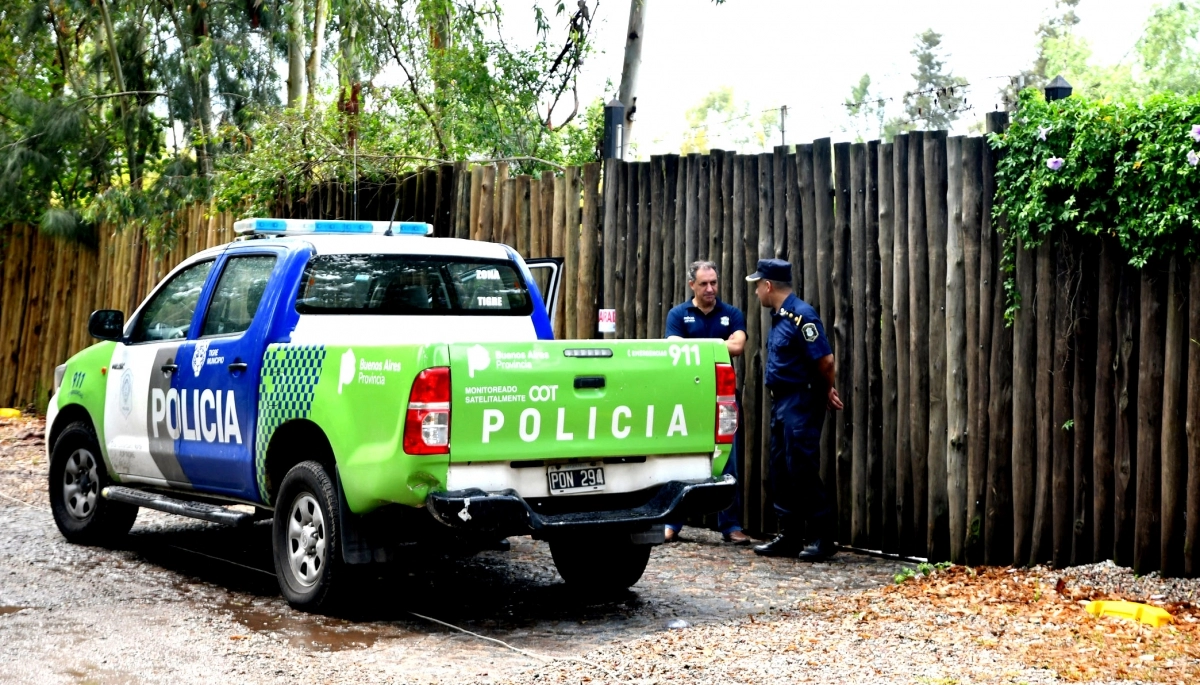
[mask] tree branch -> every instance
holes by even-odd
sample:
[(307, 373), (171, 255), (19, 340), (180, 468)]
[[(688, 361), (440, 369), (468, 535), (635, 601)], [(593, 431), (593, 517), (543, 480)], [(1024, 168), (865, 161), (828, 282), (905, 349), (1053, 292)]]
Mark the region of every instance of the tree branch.
[(436, 137), (441, 155), (449, 157), (449, 152), (443, 134), (434, 114), (421, 96), (415, 80), (401, 56), (398, 48), (393, 40), (391, 33), (390, 23), (382, 19), (373, 4), (369, 2), (365, 4), (383, 28), (389, 46), (398, 65), (404, 72), (410, 89), (419, 107), (429, 121)]

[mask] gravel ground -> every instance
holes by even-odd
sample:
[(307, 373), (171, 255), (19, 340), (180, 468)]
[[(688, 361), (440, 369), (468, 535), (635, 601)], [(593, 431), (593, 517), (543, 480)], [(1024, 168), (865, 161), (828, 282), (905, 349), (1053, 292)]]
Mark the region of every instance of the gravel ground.
[[(46, 509), (42, 425), (37, 419), (0, 420), (0, 514), (6, 522), (0, 570), (0, 682), (56, 683), (261, 682), (546, 683), (573, 682), (919, 683), (1200, 682), (1200, 614), (1194, 606), (1200, 582), (1134, 575), (1110, 563), (1067, 569), (943, 569), (896, 584), (892, 578), (910, 565), (845, 552), (824, 565), (758, 558), (746, 549), (731, 548), (710, 531), (686, 529), (687, 541), (657, 548), (641, 583), (615, 597), (582, 596), (561, 584), (544, 543), (514, 537), (511, 553), (487, 552), (468, 559), (443, 557), (386, 569), (362, 587), (362, 601), (338, 618), (295, 613), (280, 599), (271, 568), (268, 523), (238, 531), (144, 510), (125, 546), (114, 550), (69, 545), (59, 536)], [(1120, 597), (1157, 603), (1174, 613), (1175, 624), (1156, 630), (1083, 612), (1086, 599)], [(512, 647), (463, 633), (419, 616), (442, 621)]]

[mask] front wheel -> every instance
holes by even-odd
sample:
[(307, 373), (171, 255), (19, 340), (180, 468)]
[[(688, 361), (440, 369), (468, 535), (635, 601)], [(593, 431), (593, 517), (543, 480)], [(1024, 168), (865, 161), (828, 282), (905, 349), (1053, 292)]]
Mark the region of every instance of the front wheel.
[(129, 532), (136, 518), (138, 508), (129, 504), (106, 500), (101, 493), (109, 479), (94, 432), (88, 422), (78, 421), (70, 424), (60, 433), (53, 446), (49, 471), (49, 497), (53, 516), (58, 529), (69, 542), (83, 544), (111, 544)]
[(556, 568), (565, 581), (571, 585), (586, 586), (603, 590), (625, 590), (638, 582), (647, 566), (652, 546), (632, 543), (625, 539), (607, 539), (568, 538), (550, 541), (550, 549)]
[(337, 491), (334, 483), (322, 465), (312, 460), (295, 465), (282, 481), (276, 502), (272, 532), (274, 565), (281, 590), (291, 607), (307, 611), (316, 611), (330, 607), (345, 581), (340, 547)]

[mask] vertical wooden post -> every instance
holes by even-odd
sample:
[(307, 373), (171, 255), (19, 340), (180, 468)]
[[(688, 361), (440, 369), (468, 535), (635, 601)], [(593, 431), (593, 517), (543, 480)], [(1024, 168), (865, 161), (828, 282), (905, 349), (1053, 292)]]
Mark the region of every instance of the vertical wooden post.
[(926, 542), (929, 558), (941, 561), (949, 558), (949, 533), (946, 450), (947, 439), (946, 376), (946, 248), (949, 218), (947, 200), (947, 143), (945, 130), (926, 133), (923, 152), (925, 171), (926, 244), (928, 253), (928, 326), (929, 422), (927, 427), (928, 519)]
[(626, 289), (634, 287), (627, 271), (627, 253), (630, 243), (629, 207), (630, 199), (630, 177), (634, 175), (634, 169), (628, 162), (619, 162), (618, 195), (614, 210), (617, 215), (616, 236), (617, 243), (616, 258), (611, 268), (615, 272), (616, 284), (615, 300), (609, 306), (616, 310), (616, 338), (632, 337), (627, 333), (629, 322), (625, 318), (625, 305)]
[(555, 183), (555, 174), (551, 171), (545, 171), (541, 174), (540, 193), (539, 201), (541, 216), (540, 224), (542, 231), (541, 243), (543, 251), (543, 256), (552, 257), (563, 257), (563, 255), (552, 253), (553, 240), (552, 236), (553, 228), (553, 203)]
[(786, 196), (786, 203), (784, 220), (786, 224), (786, 253), (782, 256), (789, 261), (792, 267), (792, 280), (795, 293), (802, 299), (804, 282), (803, 273), (803, 246), (801, 236), (800, 211), (800, 193), (797, 160), (797, 154), (789, 154), (785, 160), (785, 175), (784, 184)]
[(1032, 563), (1031, 553), (1034, 523), (1034, 507), (1037, 478), (1036, 459), (1036, 416), (1035, 394), (1037, 359), (1036, 336), (1037, 331), (1034, 252), (1018, 244), (1015, 267), (1017, 287), (1020, 303), (1015, 315), (1013, 327), (1014, 346), (1013, 365), (1013, 440), (1011, 460), (1011, 473), (1013, 496), (1013, 529), (1012, 552), (1014, 566), (1024, 566)]
[(698, 165), (696, 172), (696, 255), (694, 260), (707, 260), (712, 259), (708, 253), (710, 233), (709, 226), (711, 171), (711, 157), (707, 154), (702, 154), (697, 157)]
[(471, 226), (471, 211), (473, 174), (469, 171), (467, 162), (456, 162), (454, 166), (455, 184), (455, 200), (453, 220), (453, 237), (460, 239), (469, 239)]
[(674, 293), (673, 302), (680, 303), (688, 297), (690, 292), (687, 287), (686, 281), (687, 259), (686, 247), (688, 203), (687, 201), (690, 170), (690, 159), (685, 156), (679, 158), (679, 165), (676, 180), (675, 205), (675, 248), (673, 252), (674, 268), (671, 274)]
[[(746, 522), (751, 529), (761, 529), (764, 511), (761, 498), (762, 468), (764, 457), (761, 452), (761, 400), (763, 393), (763, 379), (761, 326), (755, 325), (756, 319), (753, 313), (758, 302), (750, 296), (748, 300), (747, 323), (747, 341), (744, 354), (745, 382), (743, 390), (743, 401), (745, 438), (747, 473), (743, 474), (744, 501), (751, 516)], [(747, 272), (752, 269), (758, 258), (759, 228), (758, 207), (758, 157), (751, 155), (743, 157), (743, 249)]]
[[(787, 242), (787, 207), (789, 186), (787, 184), (787, 173), (788, 149), (786, 145), (774, 146), (771, 162), (773, 186), (772, 190), (773, 206), (772, 224), (774, 233), (772, 240), (775, 258), (786, 259), (790, 248)], [(797, 276), (797, 270), (793, 264), (793, 289), (798, 289), (802, 282)]]
[[(1116, 308), (1120, 275), (1119, 246), (1112, 237), (1101, 242), (1099, 259), (1097, 303), (1093, 456), (1093, 561), (1112, 558), (1114, 539), (1113, 527), (1114, 463), (1113, 456), (1116, 422), (1116, 380), (1114, 371), (1117, 361), (1116, 329), (1117, 313)], [(1022, 443), (1014, 439), (1014, 478), (1016, 474), (1016, 457)], [(1019, 434), (1018, 416), (1014, 408), (1014, 436)], [(1020, 284), (1022, 263), (1018, 252), (1018, 279)], [(1018, 356), (1013, 363), (1019, 365), (1022, 359)], [(1033, 411), (1028, 418), (1033, 421)]]
[(677, 213), (677, 198), (679, 179), (679, 167), (680, 159), (678, 155), (671, 154), (664, 157), (664, 201), (662, 225), (663, 236), (661, 286), (662, 307), (660, 313), (660, 318), (664, 326), (667, 315), (671, 308), (680, 302), (676, 299), (678, 272), (676, 261), (679, 257), (677, 245), (678, 234)]
[(898, 399), (896, 417), (896, 502), (898, 549), (903, 554), (909, 554), (914, 548), (914, 508), (910, 429), (911, 416), (910, 385), (909, 303), (910, 293), (908, 233), (909, 217), (909, 133), (894, 137), (893, 150), (894, 245), (893, 266), (893, 323), (896, 342), (896, 390)]
[[(1011, 475), (1012, 365), (1012, 331), (1005, 324), (1006, 297), (1003, 285), (1004, 276), (1001, 263), (1002, 251), (1002, 231), (993, 227), (992, 210), (996, 189), (995, 174), (996, 158), (988, 147), (983, 174), (983, 200), (984, 234), (991, 236), (993, 257), (990, 277), (992, 284), (992, 338), (990, 351), (988, 412), (989, 420), (987, 490), (984, 526), (985, 564), (1002, 565), (1010, 562), (1012, 535)], [(1007, 123), (1006, 113), (989, 113), (987, 120), (989, 133), (1001, 131)]]
[(1160, 558), (1160, 522), (1161, 428), (1163, 404), (1164, 356), (1165, 280), (1161, 264), (1152, 263), (1142, 267), (1140, 288), (1141, 310), (1138, 380), (1136, 478), (1137, 476), (1134, 553), (1133, 567), (1136, 574), (1144, 574), (1157, 569)]
[(495, 197), (492, 238), (495, 241), (499, 241), (502, 230), (504, 205), (502, 201), (504, 189), (510, 176), (510, 168), (508, 162), (497, 162), (496, 165)]
[[(731, 265), (732, 295), (731, 300), (734, 306), (741, 310), (745, 315), (750, 307), (756, 306), (757, 302), (743, 279), (747, 275), (745, 253), (743, 246), (745, 201), (744, 194), (744, 157), (735, 155), (731, 162), (733, 177), (732, 191), (730, 197), (732, 232), (732, 241), (729, 247)], [(743, 363), (746, 356), (751, 351), (747, 350), (743, 356), (735, 360), (735, 366)], [(744, 373), (741, 380), (746, 383)]]
[(832, 274), (833, 286), (833, 346), (836, 363), (836, 385), (846, 391), (843, 395), (844, 411), (831, 413), (834, 423), (837, 502), (839, 541), (851, 539), (853, 495), (852, 482), (853, 449), (851, 419), (857, 399), (853, 391), (853, 353), (852, 348), (853, 324), (852, 320), (850, 235), (851, 231), (850, 143), (835, 143), (834, 148), (834, 182), (835, 194)]
[(734, 214), (732, 202), (734, 183), (734, 168), (736, 153), (731, 151), (723, 152), (723, 158), (721, 163), (722, 233), (722, 243), (720, 259), (720, 276), (722, 300), (732, 303), (736, 298), (735, 292), (740, 292), (745, 295), (745, 281), (733, 274), (733, 255), (738, 249), (733, 237), (733, 221)]
[(647, 336), (647, 327), (649, 312), (648, 302), (649, 290), (648, 284), (649, 270), (651, 215), (651, 186), (650, 163), (641, 161), (637, 166), (639, 182), (638, 203), (638, 247), (636, 257), (636, 294), (635, 301), (636, 337), (644, 340)]
[(978, 194), (978, 214), (971, 217), (973, 223), (965, 224), (967, 233), (964, 254), (967, 275), (968, 359), (968, 505), (966, 554), (968, 563), (981, 563), (984, 558), (984, 520), (986, 513), (986, 490), (988, 467), (988, 415), (992, 313), (993, 240), (989, 229), (991, 225), (983, 207), (987, 203), (983, 177), (991, 163), (988, 142), (980, 140), (978, 167), (967, 171), (968, 175), (964, 180), (964, 193), (969, 188)]
[(496, 168), (492, 165), (488, 165), (483, 168), (483, 174), (480, 189), (480, 201), (474, 239), (485, 241), (493, 241), (493, 232), (496, 179)]
[(879, 247), (879, 141), (869, 141), (867, 145), (866, 172), (866, 200), (864, 204), (866, 215), (865, 255), (866, 271), (865, 294), (866, 300), (865, 337), (867, 373), (867, 497), (867, 545), (872, 549), (878, 549), (882, 534), (883, 515), (882, 510), (883, 492), (882, 409), (881, 324), (882, 310), (880, 298), (881, 261)]
[(927, 556), (928, 500), (928, 456), (929, 396), (930, 380), (928, 375), (929, 335), (929, 274), (925, 193), (924, 132), (912, 132), (910, 136), (909, 161), (909, 243), (910, 371), (909, 400), (911, 405), (909, 430), (913, 488), (915, 548), (920, 556)]
[[(566, 218), (567, 190), (568, 184), (565, 176), (555, 177), (555, 183), (553, 201), (552, 230), (552, 252), (558, 256), (566, 256)], [(552, 322), (556, 339), (564, 337), (565, 317), (565, 307), (560, 307), (556, 320)]]
[(702, 160), (702, 154), (692, 153), (687, 156), (687, 179), (685, 200), (686, 212), (686, 246), (685, 268), (699, 258), (699, 224), (700, 220), (699, 201), (699, 190)]
[(1180, 258), (1172, 256), (1169, 262), (1167, 279), (1166, 315), (1161, 433), (1161, 536), (1160, 569), (1165, 577), (1178, 577), (1183, 572), (1187, 470), (1186, 442), (1184, 432), (1186, 419), (1185, 396), (1187, 329), (1187, 305), (1186, 264), (1181, 269)]
[[(16, 390), (22, 346), (21, 334), (28, 300), (27, 293), (29, 270), (36, 229), (24, 223), (15, 223), (10, 228), (3, 261), (0, 265), (0, 272), (4, 273), (0, 295), (0, 348), (2, 356), (0, 367), (0, 404), (7, 407), (17, 404)], [(105, 225), (101, 226), (101, 233), (105, 234)]]
[(851, 544), (861, 547), (867, 546), (868, 513), (867, 508), (868, 475), (867, 470), (867, 417), (866, 300), (866, 147), (863, 142), (849, 146), (849, 198), (850, 212), (848, 270), (843, 279), (843, 283), (849, 285), (849, 349), (843, 348), (842, 363), (850, 362), (852, 385), (849, 393), (852, 398), (849, 427), (851, 446), (851, 499), (849, 503), (851, 519)]
[[(597, 295), (596, 280), (597, 272), (598, 228), (600, 201), (599, 191), (601, 164), (597, 162), (585, 164), (583, 175), (583, 212), (579, 246), (579, 284), (576, 295), (576, 326), (574, 336), (579, 339), (591, 339), (596, 337), (597, 323)], [(569, 270), (566, 277), (570, 277)]]
[(946, 244), (946, 278), (942, 287), (945, 300), (946, 361), (945, 398), (947, 432), (945, 459), (946, 464), (949, 537), (949, 560), (959, 564), (965, 563), (967, 480), (966, 445), (967, 433), (967, 392), (966, 363), (967, 356), (965, 294), (965, 272), (963, 250), (963, 177), (962, 162), (964, 138), (958, 135), (947, 140), (947, 175), (948, 185), (947, 202), (949, 222)]
[(445, 164), (439, 165), (437, 191), (438, 193), (436, 223), (438, 227), (436, 234), (440, 237), (453, 237), (455, 230), (455, 217), (457, 180), (456, 166), (462, 162), (454, 164)]
[(1052, 409), (1053, 404), (1054, 354), (1055, 256), (1052, 243), (1048, 239), (1037, 248), (1035, 256), (1036, 280), (1035, 314), (1036, 318), (1036, 359), (1035, 392), (1037, 461), (1037, 484), (1035, 494), (1034, 524), (1030, 563), (1048, 560), (1053, 556), (1053, 506), (1052, 502), (1053, 450), (1054, 435)]
[(529, 207), (528, 211), (529, 221), (529, 234), (528, 241), (530, 257), (541, 258), (546, 256), (542, 241), (541, 182), (540, 177), (535, 176), (530, 180), (529, 195)]
[[(704, 247), (706, 259), (715, 263), (719, 274), (718, 281), (719, 289), (726, 288), (727, 274), (720, 272), (724, 238), (722, 229), (723, 223), (722, 169), (724, 158), (724, 150), (710, 150), (709, 155), (709, 178), (706, 210), (707, 214), (708, 240)], [(718, 296), (724, 297), (720, 292)]]
[[(818, 301), (812, 303), (817, 309), (831, 343), (836, 342), (833, 333), (834, 316), (833, 283), (834, 193), (832, 183), (832, 150), (830, 138), (814, 140), (812, 145), (816, 236), (815, 262), (817, 266), (814, 270), (818, 275)], [(833, 412), (827, 412), (821, 438), (821, 478), (830, 497), (830, 505), (836, 512), (839, 508), (837, 481), (837, 434)], [(753, 264), (747, 264), (747, 270), (753, 268)]]
[(898, 407), (896, 327), (895, 323), (894, 242), (896, 214), (894, 188), (894, 143), (885, 143), (880, 146), (878, 161), (879, 230), (878, 235), (878, 249), (880, 264), (880, 281), (879, 298), (881, 306), (881, 412), (882, 430), (881, 449), (883, 462), (882, 469), (882, 523), (880, 550), (893, 553), (897, 548), (897, 438), (896, 431)]
[(509, 177), (500, 188), (501, 210), (501, 220), (498, 241), (508, 246), (516, 248), (516, 211), (517, 180)]
[[(1072, 462), (1072, 450), (1071, 421), (1073, 417), (1072, 388), (1073, 380), (1073, 362), (1071, 333), (1075, 314), (1073, 303), (1077, 285), (1076, 247), (1068, 236), (1060, 235), (1057, 246), (1058, 258), (1055, 287), (1055, 325), (1052, 408), (1052, 467), (1053, 563), (1057, 568), (1069, 564), (1072, 539), (1071, 516), (1073, 505), (1071, 470)], [(1152, 566), (1158, 566), (1156, 555)]]
[(816, 204), (814, 172), (814, 149), (812, 144), (803, 144), (796, 147), (796, 162), (798, 182), (797, 194), (800, 213), (800, 241), (798, 255), (803, 264), (801, 269), (803, 281), (795, 284), (802, 293), (802, 298), (820, 312), (820, 299), (817, 261), (818, 235), (816, 224)]
[(1186, 525), (1184, 544), (1184, 573), (1190, 577), (1200, 574), (1200, 345), (1191, 344), (1192, 339), (1200, 341), (1200, 260), (1193, 260), (1190, 265), (1189, 294), (1189, 317), (1186, 425), (1188, 460), (1187, 475)]
[[(613, 309), (617, 291), (617, 280), (615, 270), (617, 259), (617, 218), (619, 211), (617, 210), (620, 162), (613, 157), (604, 161), (603, 247), (603, 266), (601, 273), (603, 294), (600, 307), (608, 309)], [(615, 333), (604, 333), (602, 337), (606, 339), (615, 339)]]
[(628, 186), (626, 208), (627, 213), (625, 263), (624, 269), (625, 281), (622, 309), (617, 317), (625, 321), (624, 328), (618, 328), (622, 338), (636, 338), (638, 321), (636, 307), (638, 296), (638, 265), (640, 238), (640, 180), (639, 175), (640, 163), (633, 162), (627, 166), (627, 182)]
[[(758, 259), (774, 258), (774, 201), (773, 155), (763, 152), (758, 157), (757, 195), (758, 199)], [(762, 473), (769, 474), (770, 426), (772, 399), (764, 386), (759, 395), (760, 403), (759, 413), (760, 419), (759, 450)], [(765, 371), (767, 359), (766, 343), (770, 336), (771, 324), (770, 311), (766, 308), (758, 307), (758, 317), (751, 316), (751, 323), (756, 317), (760, 326), (759, 349), (759, 368)], [(765, 487), (766, 477), (758, 479), (760, 485), (758, 499), (764, 503), (768, 501)], [(764, 531), (775, 522), (773, 511), (763, 511)], [(761, 372), (756, 376), (762, 378)]]
[(1116, 407), (1117, 415), (1114, 450), (1114, 562), (1122, 566), (1132, 566), (1134, 562), (1135, 516), (1137, 493), (1137, 458), (1139, 390), (1140, 344), (1140, 300), (1141, 274), (1130, 265), (1122, 264), (1117, 304), (1117, 386)]
[(1093, 442), (1093, 414), (1096, 337), (1096, 302), (1098, 259), (1098, 242), (1090, 237), (1081, 237), (1081, 243), (1078, 293), (1076, 297), (1076, 313), (1073, 331), (1074, 366), (1073, 391), (1073, 461), (1072, 564), (1084, 564), (1093, 562), (1092, 504)]
[(564, 248), (565, 268), (570, 277), (563, 279), (561, 288), (563, 296), (559, 310), (564, 323), (564, 337), (569, 337), (578, 329), (577, 316), (577, 301), (579, 296), (580, 280), (579, 274), (581, 209), (580, 198), (580, 167), (567, 167), (564, 176), (566, 182)]
[(655, 339), (664, 337), (665, 317), (662, 310), (664, 296), (663, 279), (663, 242), (665, 233), (663, 228), (664, 202), (664, 170), (663, 157), (659, 155), (651, 156), (650, 167), (650, 212), (648, 286), (647, 309), (647, 338)]
[(515, 195), (516, 201), (515, 234), (516, 248), (519, 254), (526, 258), (533, 258), (531, 247), (531, 177), (527, 175), (519, 175), (516, 179), (516, 190)]

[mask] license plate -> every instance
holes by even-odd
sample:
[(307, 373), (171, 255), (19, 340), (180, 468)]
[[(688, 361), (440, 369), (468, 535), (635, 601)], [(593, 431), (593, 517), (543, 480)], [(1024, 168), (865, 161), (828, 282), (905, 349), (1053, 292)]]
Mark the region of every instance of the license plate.
[(603, 467), (595, 464), (569, 464), (549, 466), (547, 472), (549, 487), (549, 491), (552, 495), (599, 491), (604, 490), (605, 484)]

